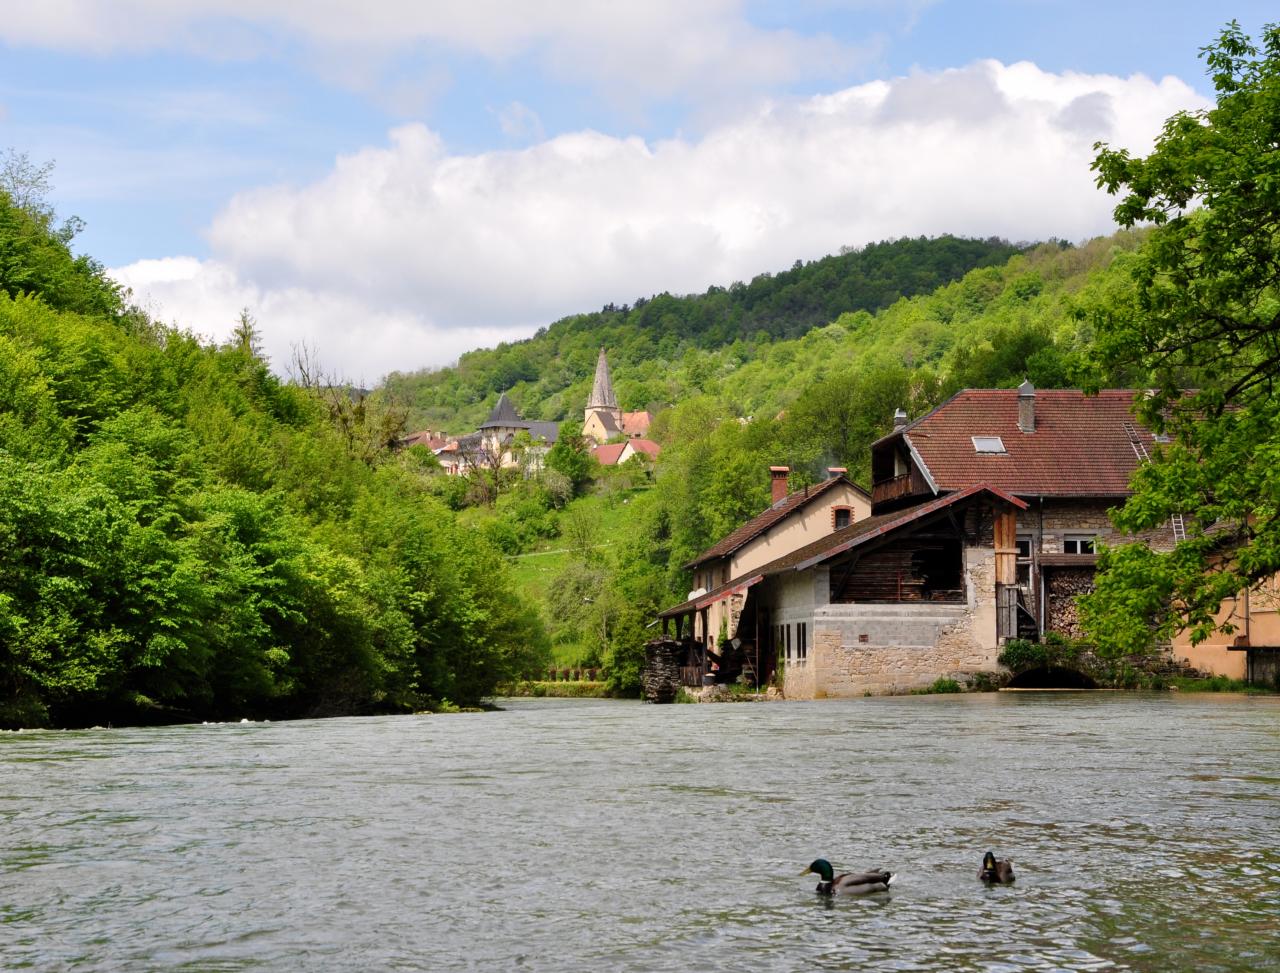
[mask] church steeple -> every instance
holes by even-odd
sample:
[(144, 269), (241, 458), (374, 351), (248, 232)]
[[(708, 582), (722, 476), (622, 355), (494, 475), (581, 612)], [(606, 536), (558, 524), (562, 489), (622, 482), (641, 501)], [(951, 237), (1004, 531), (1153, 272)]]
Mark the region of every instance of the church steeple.
[(592, 391), (584, 413), (583, 434), (599, 443), (603, 443), (623, 433), (623, 414), (619, 406), (611, 381), (605, 349), (602, 347), (599, 354)]
[(612, 386), (605, 348), (601, 347), (596, 368), (593, 388), (587, 406), (587, 410), (598, 409), (618, 410), (619, 406)]

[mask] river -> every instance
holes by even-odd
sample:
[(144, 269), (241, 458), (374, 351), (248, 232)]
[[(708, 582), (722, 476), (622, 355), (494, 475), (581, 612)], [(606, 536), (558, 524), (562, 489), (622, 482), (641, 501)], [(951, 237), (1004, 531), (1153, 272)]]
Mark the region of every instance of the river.
[[(0, 965), (7, 970), (802, 970), (1280, 970), (1280, 699), (1179, 695), (1004, 693), (778, 704), (667, 706), (605, 701), (513, 700), (494, 713), (1, 734), (0, 744)], [(819, 855), (843, 867), (887, 866), (899, 874), (890, 894), (827, 901), (798, 873)], [(987, 848), (1015, 860), (1017, 884), (987, 889), (974, 877)]]

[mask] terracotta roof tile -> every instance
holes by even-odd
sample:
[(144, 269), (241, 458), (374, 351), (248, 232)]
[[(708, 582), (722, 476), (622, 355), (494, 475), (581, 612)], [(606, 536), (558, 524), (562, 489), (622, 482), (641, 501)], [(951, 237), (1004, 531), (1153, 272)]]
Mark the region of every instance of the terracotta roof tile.
[(627, 444), (623, 442), (621, 443), (610, 443), (597, 446), (593, 448), (592, 453), (598, 462), (602, 465), (612, 466), (617, 464), (621, 453)]
[(642, 438), (628, 440), (630, 446), (633, 451), (646, 454), (651, 457), (657, 457), (661, 451), (660, 445), (654, 441)]
[(726, 593), (765, 577), (769, 577), (793, 570), (799, 570), (917, 523), (954, 506), (984, 494), (1015, 507), (1026, 509), (1026, 502), (986, 484), (976, 484), (964, 490), (942, 496), (917, 506), (885, 514), (875, 515), (836, 531), (761, 566), (752, 569), (705, 593), (659, 613), (658, 617), (671, 617), (713, 602)]
[(646, 410), (622, 413), (622, 430), (628, 437), (644, 436), (648, 431), (652, 421), (652, 415)]
[[(1077, 390), (1036, 390), (1034, 399), (1035, 430), (1026, 434), (1018, 428), (1018, 389), (962, 391), (925, 416), (905, 427), (902, 434), (923, 462), (936, 487), (942, 491), (959, 490), (983, 481), (1014, 494), (1056, 496), (1117, 496), (1129, 494), (1129, 479), (1140, 461), (1129, 433), (1131, 429), (1147, 453), (1152, 449), (1153, 435), (1137, 424), (1132, 411), (1137, 392), (1129, 390), (1107, 390), (1090, 397)], [(973, 436), (1000, 436), (1005, 452), (992, 454), (977, 453)]]

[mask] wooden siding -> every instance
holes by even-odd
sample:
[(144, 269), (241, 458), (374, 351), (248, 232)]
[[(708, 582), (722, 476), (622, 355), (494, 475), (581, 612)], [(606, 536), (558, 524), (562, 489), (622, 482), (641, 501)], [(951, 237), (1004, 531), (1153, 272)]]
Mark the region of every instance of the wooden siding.
[(997, 513), (994, 520), (995, 578), (997, 585), (1015, 585), (1017, 581), (1017, 518), (1014, 510)]
[(957, 603), (963, 601), (962, 565), (959, 541), (953, 538), (914, 538), (911, 545), (884, 549), (861, 557), (850, 571), (847, 566), (832, 565), (830, 576), (830, 599), (832, 603), (891, 602), (909, 602), (924, 601)]

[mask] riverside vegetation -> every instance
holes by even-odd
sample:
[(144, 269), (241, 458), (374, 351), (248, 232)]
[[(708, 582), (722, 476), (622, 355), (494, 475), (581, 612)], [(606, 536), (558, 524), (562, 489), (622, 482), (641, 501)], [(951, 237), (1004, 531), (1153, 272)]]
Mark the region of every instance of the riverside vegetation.
[[(1155, 387), (1144, 420), (1172, 435), (1140, 475), (1117, 523), (1135, 531), (1186, 511), (1201, 528), (1166, 556), (1133, 545), (1102, 552), (1098, 594), (1085, 602), (1084, 621), (1099, 656), (1142, 652), (1188, 620), (1197, 636), (1209, 634), (1221, 598), (1280, 569), (1277, 472), (1280, 414), (1275, 394), (1280, 180), (1267, 177), (1280, 122), (1280, 29), (1268, 26), (1259, 49), (1232, 24), (1205, 52), (1219, 101), (1212, 111), (1171, 117), (1149, 161), (1099, 146), (1098, 183), (1121, 196), (1118, 233), (1081, 244), (1022, 246), (947, 238), (881, 244), (687, 299), (665, 295), (560, 321), (531, 339), (464, 356), (456, 368), (392, 377), (366, 398), (303, 367), (292, 383), (274, 378), (257, 350), (255, 324), (246, 312), (233, 341), (213, 347), (134, 310), (91, 259), (71, 254), (72, 223), (56, 229), (47, 206), (0, 192), (0, 498), (0, 638), (13, 649), (0, 664), (0, 719), (3, 723), (383, 711), (466, 703), (556, 665), (605, 669), (608, 693), (634, 693), (655, 610), (683, 597), (690, 581), (681, 565), (768, 503), (767, 465), (786, 463), (799, 485), (840, 464), (865, 483), (870, 443), (889, 430), (896, 407), (918, 416), (961, 387)], [(665, 447), (659, 460), (601, 470), (570, 420), (542, 470), (480, 470), (468, 477), (439, 477), (429, 451), (390, 449), (407, 418), (460, 432), (474, 427), (504, 387), (528, 417), (579, 415), (600, 343), (609, 346), (624, 407), (662, 406), (650, 434)]]

